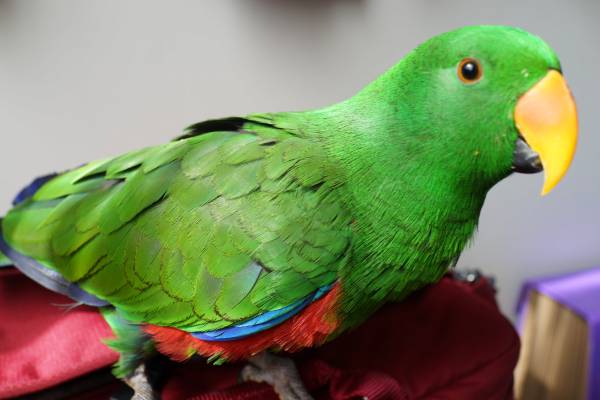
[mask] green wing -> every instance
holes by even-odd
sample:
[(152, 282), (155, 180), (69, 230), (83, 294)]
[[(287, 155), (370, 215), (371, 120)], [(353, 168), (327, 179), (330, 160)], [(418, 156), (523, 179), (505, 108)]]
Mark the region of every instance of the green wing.
[(350, 247), (349, 227), (351, 219), (335, 189), (341, 185), (335, 166), (328, 163), (319, 144), (260, 122), (246, 122), (240, 131), (193, 132), (178, 141), (129, 153), (116, 158), (92, 163), (58, 176), (41, 187), (33, 197), (12, 209), (3, 220), (4, 239), (17, 250), (60, 272), (66, 279), (114, 305), (131, 321), (171, 326), (190, 331), (202, 331), (226, 327), (264, 312), (283, 307), (336, 280), (339, 269), (347, 260)]

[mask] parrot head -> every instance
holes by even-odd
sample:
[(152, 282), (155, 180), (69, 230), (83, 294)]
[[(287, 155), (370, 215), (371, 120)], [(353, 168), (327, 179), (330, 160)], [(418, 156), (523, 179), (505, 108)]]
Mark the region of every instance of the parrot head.
[(540, 38), (517, 28), (502, 26), (470, 26), (445, 33), (428, 40), (410, 53), (398, 64), (365, 89), (372, 101), (375, 96), (382, 99), (388, 114), (390, 109), (399, 116), (395, 122), (399, 127), (401, 145), (414, 153), (424, 154), (431, 170), (446, 170), (455, 175), (460, 169), (466, 175), (462, 181), (471, 184), (475, 181), (483, 182), (488, 188), (513, 172), (530, 173), (544, 171), (545, 179), (541, 194), (546, 195), (564, 176), (574, 155), (577, 138), (577, 117), (575, 103), (563, 77), (560, 63), (554, 51)]

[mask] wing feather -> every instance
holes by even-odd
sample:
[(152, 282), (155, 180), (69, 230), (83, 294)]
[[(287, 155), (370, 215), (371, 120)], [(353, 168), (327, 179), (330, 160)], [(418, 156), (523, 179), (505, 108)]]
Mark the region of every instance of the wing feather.
[(33, 197), (11, 210), (3, 222), (5, 240), (18, 250), (45, 263), (84, 290), (115, 305), (130, 321), (172, 326), (194, 332), (222, 329), (295, 304), (336, 280), (338, 272), (348, 258), (350, 239), (350, 218), (335, 188), (339, 186), (334, 166), (328, 165), (319, 145), (268, 125), (266, 120), (248, 124), (236, 132), (204, 132), (200, 124), (197, 132), (165, 145), (140, 150), (112, 159), (89, 164), (58, 176), (44, 184)]

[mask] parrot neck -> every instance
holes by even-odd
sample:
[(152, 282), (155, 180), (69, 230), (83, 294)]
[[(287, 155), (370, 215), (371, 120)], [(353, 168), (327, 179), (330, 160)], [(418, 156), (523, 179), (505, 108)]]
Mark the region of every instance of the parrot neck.
[(438, 280), (454, 264), (474, 233), (487, 192), (495, 182), (488, 181), (472, 173), (468, 160), (448, 158), (448, 149), (428, 138), (427, 133), (417, 136), (396, 113), (390, 114), (387, 107), (378, 108), (376, 103), (357, 102), (342, 104), (321, 111), (320, 121), (329, 121), (331, 127), (311, 130), (322, 132), (322, 141), (334, 161), (339, 167), (346, 183), (341, 189), (354, 219), (352, 226), (353, 244), (353, 260), (341, 274), (345, 301), (341, 308), (349, 325), (358, 323), (378, 306), (389, 300), (399, 300), (420, 287)]

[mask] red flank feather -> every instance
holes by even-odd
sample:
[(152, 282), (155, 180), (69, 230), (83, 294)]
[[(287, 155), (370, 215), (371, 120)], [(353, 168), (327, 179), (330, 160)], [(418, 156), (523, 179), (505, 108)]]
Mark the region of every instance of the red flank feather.
[(279, 349), (290, 352), (298, 351), (303, 348), (316, 346), (323, 343), (327, 337), (335, 331), (339, 324), (335, 313), (340, 289), (337, 283), (329, 293), (308, 306), (302, 311), (281, 324), (266, 330), (238, 340), (222, 341), (206, 341), (195, 338), (189, 333), (175, 328), (152, 325), (147, 325), (144, 330), (152, 336), (159, 351), (177, 361), (182, 361), (197, 353), (205, 357), (218, 356), (231, 361), (247, 358), (269, 348)]

